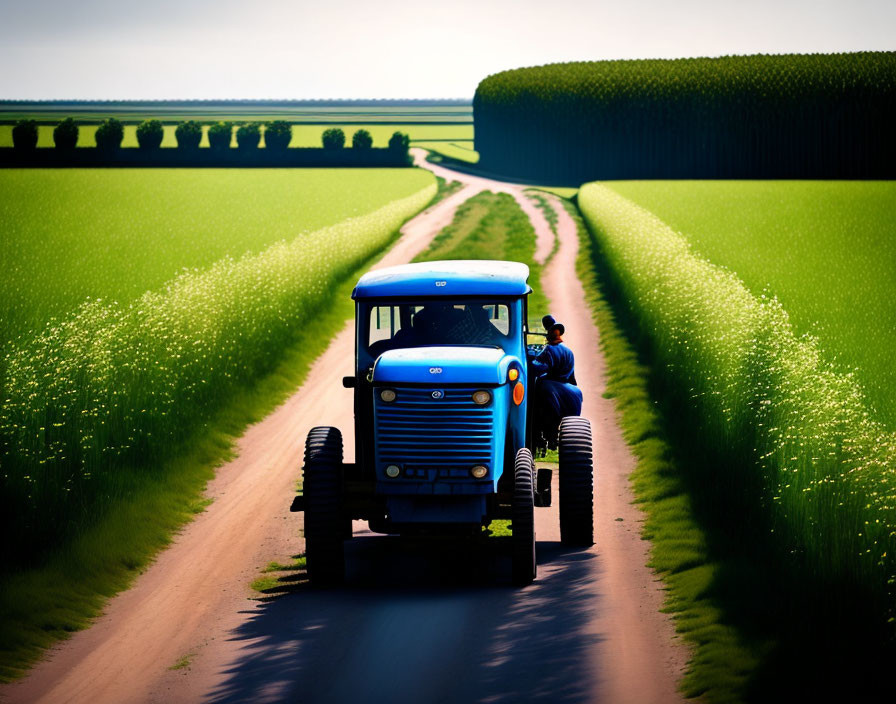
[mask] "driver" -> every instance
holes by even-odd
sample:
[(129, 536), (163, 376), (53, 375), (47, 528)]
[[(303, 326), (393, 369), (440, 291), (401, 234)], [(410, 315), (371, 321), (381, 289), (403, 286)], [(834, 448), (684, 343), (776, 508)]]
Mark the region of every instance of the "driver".
[(562, 337), (565, 333), (565, 326), (555, 320), (553, 316), (547, 315), (541, 320), (547, 332), (547, 343), (541, 353), (530, 362), (537, 379), (535, 388), (536, 406), (541, 419), (542, 431), (550, 445), (554, 444), (561, 419), (567, 416), (581, 416), (583, 396), (576, 383), (574, 371), (574, 354), (563, 342)]

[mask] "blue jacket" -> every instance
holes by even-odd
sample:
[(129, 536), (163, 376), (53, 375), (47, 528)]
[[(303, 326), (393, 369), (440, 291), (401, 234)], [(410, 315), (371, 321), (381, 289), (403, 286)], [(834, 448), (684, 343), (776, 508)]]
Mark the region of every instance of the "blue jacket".
[(575, 384), (574, 367), (574, 354), (563, 342), (552, 345), (546, 345), (543, 350), (532, 362), (534, 368), (538, 377), (543, 377), (552, 381)]
[(571, 350), (562, 343), (546, 345), (544, 349), (532, 362), (533, 369), (537, 377), (536, 396), (542, 411), (548, 413), (557, 423), (563, 417), (581, 415), (583, 396), (581, 390), (577, 388), (574, 372), (574, 356)]

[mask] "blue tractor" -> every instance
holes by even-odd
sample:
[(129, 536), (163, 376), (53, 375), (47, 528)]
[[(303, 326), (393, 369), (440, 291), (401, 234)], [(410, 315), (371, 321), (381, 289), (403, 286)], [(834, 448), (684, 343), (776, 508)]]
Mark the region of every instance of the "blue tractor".
[[(293, 510), (304, 510), (307, 568), (312, 584), (335, 584), (344, 579), (344, 541), (351, 538), (351, 520), (367, 520), (371, 531), (392, 534), (438, 534), (477, 535), (494, 519), (511, 519), (513, 581), (528, 585), (536, 576), (534, 509), (551, 503), (551, 469), (536, 470), (533, 459), (549, 445), (559, 447), (559, 499), (561, 539), (564, 544), (581, 546), (593, 544), (593, 475), (591, 429), (588, 420), (577, 416), (565, 417), (552, 427), (538, 424), (533, 402), (535, 380), (530, 361), (542, 348), (544, 335), (527, 329), (528, 267), (519, 263), (499, 261), (443, 261), (399, 266), (370, 272), (360, 279), (352, 294), (356, 306), (355, 375), (344, 378), (343, 385), (354, 390), (355, 464), (344, 463), (341, 432), (335, 427), (316, 427), (308, 434), (304, 460), (303, 493), (294, 501)], [(541, 336), (541, 344), (528, 344), (528, 336)]]

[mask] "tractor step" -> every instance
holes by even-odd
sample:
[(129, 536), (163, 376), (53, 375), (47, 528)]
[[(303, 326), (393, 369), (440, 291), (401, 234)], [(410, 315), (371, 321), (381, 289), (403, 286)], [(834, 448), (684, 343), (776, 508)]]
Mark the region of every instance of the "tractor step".
[(305, 508), (304, 495), (302, 494), (297, 494), (293, 499), (292, 503), (290, 507), (290, 512), (304, 512)]

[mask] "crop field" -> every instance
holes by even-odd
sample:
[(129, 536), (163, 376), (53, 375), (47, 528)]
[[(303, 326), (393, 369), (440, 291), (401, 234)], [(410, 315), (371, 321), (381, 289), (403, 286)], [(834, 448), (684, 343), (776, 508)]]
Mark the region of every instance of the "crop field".
[[(293, 137), (291, 147), (320, 147), (323, 130), (331, 128), (342, 128), (346, 135), (346, 147), (351, 148), (351, 136), (359, 129), (365, 129), (372, 134), (374, 147), (386, 147), (393, 132), (399, 131), (409, 135), (412, 142), (437, 140), (434, 144), (447, 144), (449, 140), (455, 140), (460, 144), (468, 144), (472, 150), (473, 124), (435, 124), (369, 123), (365, 122), (343, 123), (335, 122), (331, 124), (293, 124), (292, 129)], [(81, 124), (79, 128), (78, 147), (94, 147), (97, 124)], [(39, 125), (38, 147), (53, 147), (53, 125)], [(125, 124), (122, 147), (137, 147), (136, 124)], [(176, 123), (164, 124), (163, 148), (178, 146), (175, 136)], [(13, 147), (12, 134), (13, 124), (0, 125), (0, 147)], [(201, 146), (208, 147), (207, 131), (209, 125), (204, 125)], [(237, 147), (235, 133), (230, 146)], [(264, 146), (263, 139), (260, 146)]]
[[(528, 178), (552, 179), (573, 185), (599, 179), (686, 178), (892, 178), (896, 143), (889, 128), (896, 103), (896, 55), (892, 52), (855, 52), (835, 54), (788, 54), (669, 59), (638, 59), (557, 63), (498, 72), (481, 80), (473, 100), (477, 131), (476, 147), (487, 169)], [(836, 115), (836, 119), (818, 121), (818, 115)]]
[(0, 293), (4, 332), (0, 418), (3, 520), (5, 564), (59, 540), (88, 508), (93, 513), (116, 501), (129, 481), (122, 467), (150, 467), (234, 393), (269, 371), (341, 279), (390, 242), (401, 223), (426, 205), (437, 191), (432, 175), (418, 170), (244, 170), (197, 171), (184, 170), (6, 171), (0, 174), (0, 216), (7, 225), (1, 245), (5, 272)]
[(5, 264), (0, 288), (0, 340), (4, 341), (41, 326), (52, 316), (63, 316), (91, 298), (127, 304), (148, 290), (156, 290), (185, 269), (203, 268), (226, 256), (238, 257), (248, 252), (256, 254), (277, 241), (293, 241), (298, 235), (367, 213), (429, 185), (433, 178), (419, 170), (323, 169), (204, 170), (182, 169), (160, 170), (122, 169), (116, 170), (5, 170), (0, 173), (0, 218), (4, 223), (4, 235), (0, 243), (0, 258)]
[(613, 182), (611, 188), (642, 206), (687, 238), (697, 253), (737, 274), (755, 296), (768, 295), (778, 297), (798, 336), (807, 333), (817, 337), (820, 352), (842, 372), (853, 372), (866, 394), (876, 417), (896, 428), (896, 368), (891, 362), (896, 345), (896, 307), (892, 303), (896, 290), (896, 186), (893, 182), (779, 181), (685, 181), (645, 182)]
[[(742, 543), (767, 545), (766, 564), (780, 564), (804, 590), (798, 600), (824, 612), (828, 628), (882, 634), (893, 628), (896, 528), (896, 433), (870, 411), (859, 375), (844, 371), (847, 347), (865, 347), (866, 372), (878, 375), (892, 346), (892, 315), (883, 303), (893, 294), (893, 242), (885, 234), (893, 218), (893, 185), (868, 183), (633, 184), (586, 185), (579, 191), (578, 204), (614, 277), (619, 296), (658, 372), (654, 392), (671, 403), (695, 459), (687, 469), (693, 481), (692, 499), (697, 505), (714, 507), (715, 520), (729, 521), (728, 547)], [(851, 340), (848, 336), (859, 305), (867, 305), (881, 317)], [(654, 207), (685, 232), (683, 236), (650, 211), (621, 196), (616, 189)], [(851, 285), (855, 306), (842, 309)], [(766, 266), (762, 258), (787, 260)], [(785, 573), (775, 576), (783, 588)], [(801, 334), (811, 329), (819, 338)], [(832, 310), (821, 315), (826, 301)]]

